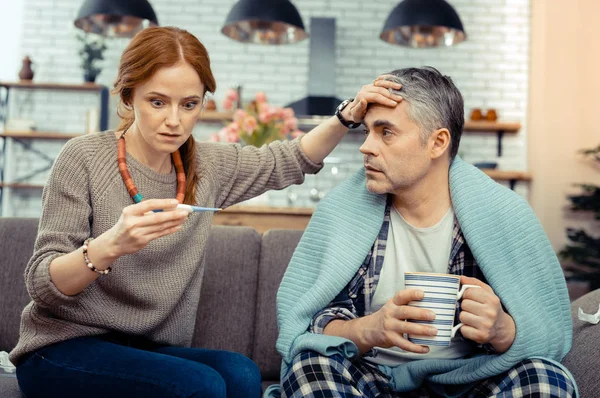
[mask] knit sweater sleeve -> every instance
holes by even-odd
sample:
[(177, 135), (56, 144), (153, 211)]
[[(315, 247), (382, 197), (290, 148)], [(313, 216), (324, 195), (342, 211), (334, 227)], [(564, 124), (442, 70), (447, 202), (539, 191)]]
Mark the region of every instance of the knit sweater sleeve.
[(30, 296), (37, 305), (50, 309), (77, 301), (77, 296), (68, 296), (59, 291), (52, 281), (49, 272), (49, 265), (54, 259), (77, 249), (90, 236), (91, 212), (89, 193), (89, 175), (87, 165), (88, 154), (86, 141), (80, 139), (71, 140), (63, 147), (54, 164), (42, 196), (42, 213), (40, 219), (38, 233), (34, 247), (34, 252), (25, 269), (25, 283)]
[(259, 195), (270, 189), (282, 189), (290, 185), (303, 183), (305, 173), (314, 174), (322, 168), (322, 164), (316, 164), (309, 159), (300, 147), (300, 137), (291, 141), (277, 141), (259, 148), (252, 146), (242, 146), (235, 144), (203, 143), (205, 150), (212, 160), (213, 170), (220, 191), (215, 206), (224, 208)]

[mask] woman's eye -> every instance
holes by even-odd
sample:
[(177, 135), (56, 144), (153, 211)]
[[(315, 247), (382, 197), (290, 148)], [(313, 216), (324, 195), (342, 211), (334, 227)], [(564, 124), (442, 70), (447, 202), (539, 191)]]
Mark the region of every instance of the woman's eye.
[(369, 135), (369, 130), (364, 129), (363, 132), (364, 135), (367, 136)]
[(185, 109), (190, 110), (194, 109), (197, 105), (199, 103), (195, 102), (189, 102), (184, 105), (184, 107)]
[(150, 101), (153, 106), (158, 107), (162, 106), (163, 104), (164, 103), (160, 100), (154, 99)]

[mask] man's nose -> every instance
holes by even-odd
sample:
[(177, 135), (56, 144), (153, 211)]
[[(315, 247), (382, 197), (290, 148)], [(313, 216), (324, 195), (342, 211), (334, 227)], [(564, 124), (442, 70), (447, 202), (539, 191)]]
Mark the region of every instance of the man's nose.
[(371, 155), (376, 156), (377, 154), (377, 145), (376, 141), (373, 137), (373, 134), (368, 134), (364, 142), (359, 149), (362, 154), (367, 155)]

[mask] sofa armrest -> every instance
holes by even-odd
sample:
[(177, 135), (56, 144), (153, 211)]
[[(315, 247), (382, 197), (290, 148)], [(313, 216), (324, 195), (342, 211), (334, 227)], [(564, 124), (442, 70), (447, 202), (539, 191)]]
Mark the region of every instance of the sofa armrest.
[(585, 313), (593, 314), (598, 311), (600, 300), (600, 288), (581, 297), (572, 303), (571, 307), (571, 311), (573, 319), (573, 343), (572, 348), (562, 362), (572, 373), (578, 385), (581, 397), (596, 397), (600, 396), (600, 379), (599, 375), (600, 363), (600, 350), (599, 346), (600, 338), (600, 324), (595, 325), (579, 320), (577, 314), (580, 306)]

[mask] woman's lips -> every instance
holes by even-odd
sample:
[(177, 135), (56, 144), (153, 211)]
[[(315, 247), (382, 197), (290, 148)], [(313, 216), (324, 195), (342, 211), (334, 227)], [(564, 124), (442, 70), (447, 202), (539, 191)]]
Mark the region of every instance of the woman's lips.
[(179, 135), (167, 133), (159, 133), (159, 135), (170, 141), (174, 141), (178, 139), (181, 136)]

